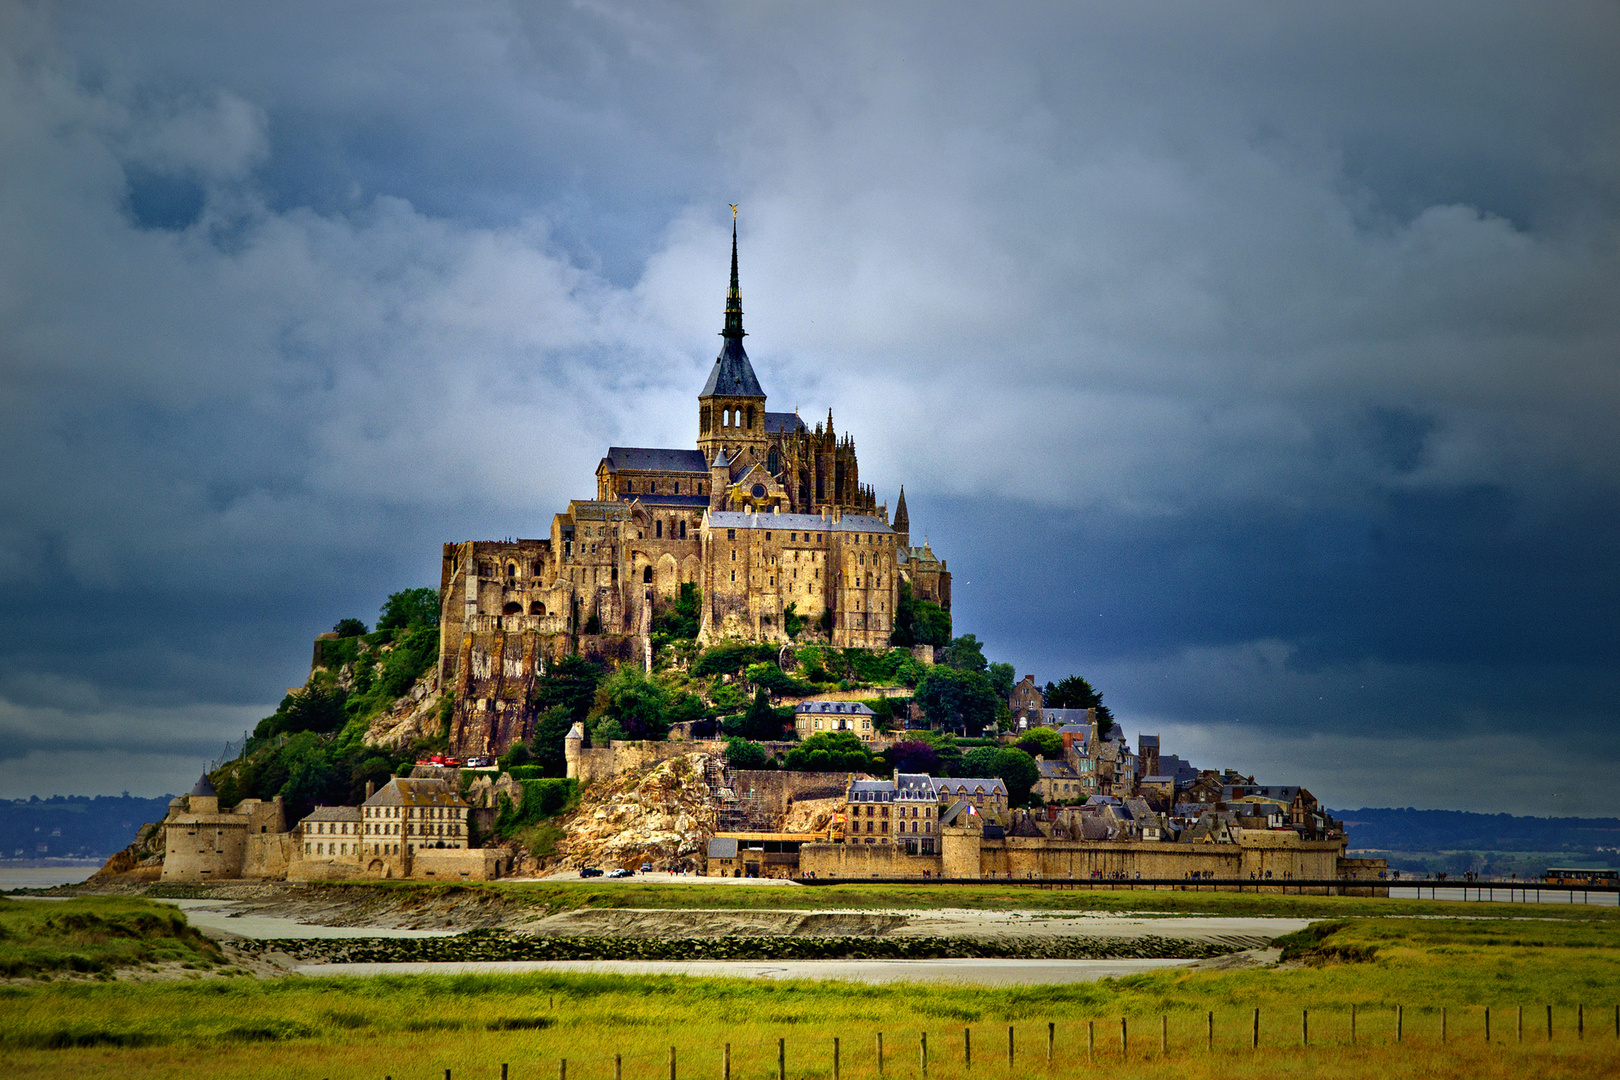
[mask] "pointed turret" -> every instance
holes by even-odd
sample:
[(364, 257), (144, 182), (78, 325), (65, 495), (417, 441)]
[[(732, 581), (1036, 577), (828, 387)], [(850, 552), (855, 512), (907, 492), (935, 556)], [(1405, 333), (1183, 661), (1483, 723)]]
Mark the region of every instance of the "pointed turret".
[(905, 497), (903, 485), (901, 486), (891, 527), (902, 538), (900, 542), (904, 545), (909, 545), (909, 515)]
[(700, 406), (698, 447), (709, 458), (717, 448), (729, 446), (733, 460), (748, 445), (762, 450), (765, 444), (765, 394), (758, 381), (742, 343), (745, 333), (742, 324), (736, 224), (734, 219), (731, 276), (726, 300), (722, 347), (699, 398)]

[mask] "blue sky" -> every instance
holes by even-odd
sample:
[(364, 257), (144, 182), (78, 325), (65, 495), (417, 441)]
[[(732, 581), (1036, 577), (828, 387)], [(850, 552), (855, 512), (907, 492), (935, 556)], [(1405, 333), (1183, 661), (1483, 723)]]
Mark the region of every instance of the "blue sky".
[(1111, 5), (456, 4), (0, 5), (0, 795), (172, 791), (305, 676), (310, 637), (349, 614), (371, 620), (388, 591), (435, 582), (442, 541), (543, 534), (610, 444), (692, 445), (697, 392), (718, 345), (731, 202), (740, 203), (744, 302), (754, 364), (775, 408), (834, 413), (883, 499), (905, 484), (914, 520), (956, 572), (957, 625), (1042, 682), (1080, 671), (1100, 686), (1130, 733), (1160, 732), (1170, 752), (1309, 787), (1332, 806), (1393, 805), (1558, 814), (1617, 814), (1615, 702), (1620, 695), (1620, 453), (1620, 78), (1612, 62), (1620, 15), (1603, 4)]

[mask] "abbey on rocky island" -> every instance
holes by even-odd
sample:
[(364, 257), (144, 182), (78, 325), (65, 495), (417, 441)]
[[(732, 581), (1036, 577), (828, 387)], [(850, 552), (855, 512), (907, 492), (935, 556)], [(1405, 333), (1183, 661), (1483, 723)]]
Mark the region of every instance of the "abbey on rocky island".
[(596, 495), (553, 517), (549, 538), (466, 542), (443, 545), (439, 687), (453, 692), (451, 746), (461, 754), (498, 753), (528, 734), (528, 691), (548, 660), (573, 652), (604, 658), (650, 662), (654, 614), (679, 601), (683, 584), (700, 590), (700, 641), (787, 642), (789, 614), (803, 621), (798, 640), (874, 649), (889, 647), (902, 579), (916, 597), (950, 607), (950, 573), (927, 545), (912, 547), (903, 487), (892, 520), (870, 486), (861, 485), (854, 440), (834, 433), (832, 413), (812, 428), (795, 412), (772, 412), (745, 349), (735, 227), (721, 350), (699, 397), (696, 449), (610, 447), (596, 470)]

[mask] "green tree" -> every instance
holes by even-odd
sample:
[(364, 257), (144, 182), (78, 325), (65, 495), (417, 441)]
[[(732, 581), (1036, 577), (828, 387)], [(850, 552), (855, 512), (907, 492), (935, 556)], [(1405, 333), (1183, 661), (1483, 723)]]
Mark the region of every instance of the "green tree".
[(982, 747), (967, 752), (962, 761), (963, 775), (986, 778), (999, 778), (1007, 785), (1009, 804), (1022, 806), (1029, 802), (1030, 792), (1039, 778), (1039, 771), (1033, 757), (1021, 749)]
[(1070, 675), (1055, 684), (1048, 682), (1043, 690), (1044, 707), (1060, 709), (1082, 709), (1093, 708), (1097, 710), (1099, 737), (1105, 736), (1112, 724), (1112, 716), (1107, 706), (1102, 703), (1102, 695), (1084, 678), (1078, 675)]
[(899, 593), (895, 614), (894, 630), (890, 642), (897, 647), (908, 648), (914, 645), (946, 645), (951, 637), (951, 614), (933, 602), (914, 598), (909, 582), (902, 580), (899, 584)]
[(669, 695), (661, 686), (647, 678), (638, 665), (624, 663), (597, 686), (590, 717), (593, 727), (608, 721), (616, 722), (628, 739), (662, 739), (667, 735), (669, 727)]
[(975, 737), (995, 721), (997, 699), (984, 675), (936, 664), (918, 683), (914, 698), (933, 725), (949, 729), (960, 728)]
[(333, 630), (340, 638), (358, 637), (367, 634), (366, 624), (361, 620), (353, 618), (344, 618), (334, 625)]
[(851, 772), (881, 769), (881, 765), (874, 761), (865, 745), (852, 732), (822, 732), (811, 736), (788, 752), (785, 761), (786, 768), (797, 771), (820, 771)]
[(762, 689), (757, 691), (748, 711), (743, 719), (741, 734), (750, 739), (769, 741), (780, 740), (783, 736), (784, 721), (779, 713), (771, 706), (766, 692)]
[(663, 633), (672, 639), (691, 640), (696, 638), (700, 629), (702, 591), (696, 583), (684, 582), (680, 585), (679, 594), (674, 603), (654, 616), (654, 632)]
[(376, 629), (416, 629), (424, 627), (438, 628), (440, 621), (439, 595), (437, 590), (423, 587), (403, 590), (390, 595), (382, 607)]
[(1062, 737), (1053, 729), (1045, 727), (1033, 727), (1023, 734), (1016, 746), (1032, 755), (1042, 755), (1049, 759), (1060, 757), (1064, 752)]
[(603, 675), (601, 667), (574, 653), (556, 661), (544, 675), (536, 680), (530, 699), (532, 704), (541, 711), (560, 706), (568, 713), (571, 722), (585, 720), (593, 706), (597, 687)]
[(263, 738), (281, 734), (294, 734), (302, 732), (330, 733), (342, 727), (348, 717), (345, 711), (346, 694), (340, 687), (321, 683), (313, 683), (299, 691), (285, 696), (276, 713), (262, 721), (255, 730), (255, 737)]
[(769, 755), (764, 747), (758, 743), (746, 739), (734, 737), (727, 739), (726, 758), (734, 769), (760, 770), (765, 768)]
[(783, 620), (784, 630), (791, 639), (797, 639), (803, 631), (805, 619), (796, 612), (796, 601), (788, 604), (783, 613)]
[(991, 663), (988, 667), (987, 674), (993, 690), (999, 699), (1004, 701), (1009, 699), (1016, 677), (1015, 667), (1009, 663)]
[(565, 739), (575, 720), (568, 708), (560, 705), (555, 705), (543, 711), (536, 717), (533, 734), (529, 743), (532, 763), (541, 768), (547, 777), (562, 777), (566, 776)]
[(983, 644), (972, 633), (953, 639), (947, 647), (942, 661), (945, 665), (958, 670), (983, 674), (987, 671), (988, 664), (983, 652)]

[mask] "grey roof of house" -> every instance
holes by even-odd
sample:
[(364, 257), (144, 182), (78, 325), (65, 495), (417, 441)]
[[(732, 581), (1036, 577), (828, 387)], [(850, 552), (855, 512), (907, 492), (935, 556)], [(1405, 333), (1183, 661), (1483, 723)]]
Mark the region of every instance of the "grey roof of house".
[(775, 513), (758, 513), (727, 511), (712, 511), (709, 515), (710, 528), (737, 528), (856, 533), (871, 533), (892, 534), (892, 530), (880, 519), (874, 516), (845, 514), (837, 522), (817, 514)]
[(360, 807), (340, 806), (317, 806), (302, 820), (307, 821), (338, 821), (357, 822), (361, 820), (362, 816)]
[(435, 779), (395, 778), (365, 801), (365, 806), (453, 807), (462, 808), (468, 806), (447, 781)]
[(1043, 717), (1051, 718), (1048, 722), (1054, 722), (1058, 725), (1075, 725), (1089, 728), (1088, 710), (1082, 709), (1050, 708), (1043, 708)]
[(899, 773), (896, 780), (896, 786), (897, 794), (903, 798), (919, 798), (931, 800), (935, 798), (935, 790), (932, 783), (932, 779), (928, 774), (922, 773), (915, 774)]
[(1007, 792), (1006, 784), (999, 778), (976, 778), (928, 777), (936, 793), (942, 792), (959, 794), (964, 791), (971, 794), (981, 787), (986, 793), (998, 792), (1005, 796)]
[(1043, 760), (1036, 762), (1040, 773), (1044, 777), (1065, 779), (1078, 778), (1078, 773), (1064, 760)]
[(1160, 747), (1160, 737), (1155, 735), (1142, 735), (1138, 741), (1138, 748), (1145, 751), (1150, 746), (1156, 749)]
[(766, 412), (764, 416), (766, 433), (801, 432), (807, 430), (807, 426), (797, 413)]
[(1141, 779), (1141, 783), (1173, 784), (1174, 780), (1172, 776), (1161, 775), (1145, 776)]
[(1095, 814), (1080, 815), (1080, 826), (1081, 838), (1087, 840), (1105, 840), (1109, 838), (1112, 831), (1109, 823), (1099, 815)]
[(872, 709), (860, 702), (815, 700), (800, 701), (795, 707), (796, 713), (837, 713), (859, 715), (875, 715)]
[[(1298, 785), (1226, 784), (1222, 785), (1222, 801), (1232, 801), (1237, 798), (1256, 797), (1279, 800), (1285, 802), (1291, 802), (1300, 789)], [(1239, 788), (1243, 791), (1242, 795), (1234, 794)]]
[(693, 473), (707, 473), (708, 467), (700, 451), (662, 448), (624, 447), (610, 447), (603, 460), (611, 470), (655, 471)]
[(205, 772), (190, 791), (188, 795), (202, 797), (217, 797), (217, 793)]
[(851, 799), (857, 793), (878, 794), (888, 797), (866, 801), (889, 801), (895, 791), (895, 785), (892, 780), (856, 780), (851, 782), (849, 793)]
[(717, 396), (765, 398), (765, 394), (758, 381), (740, 338), (726, 337), (708, 379), (699, 395), (700, 399)]
[(712, 859), (733, 859), (737, 857), (739, 846), (738, 840), (733, 837), (713, 837), (708, 842), (707, 856)]

